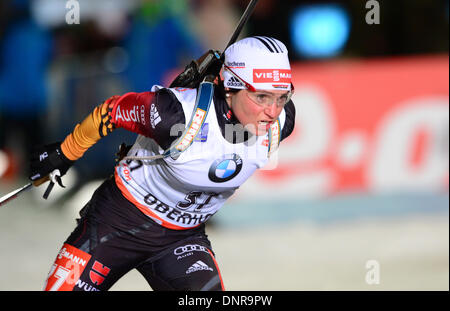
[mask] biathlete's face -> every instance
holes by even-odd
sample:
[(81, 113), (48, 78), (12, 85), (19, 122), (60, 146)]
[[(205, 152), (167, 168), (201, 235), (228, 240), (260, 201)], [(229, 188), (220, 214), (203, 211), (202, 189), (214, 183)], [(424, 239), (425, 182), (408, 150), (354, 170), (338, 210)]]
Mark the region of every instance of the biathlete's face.
[(289, 98), (287, 91), (273, 91), (255, 90), (255, 92), (245, 89), (237, 92), (228, 97), (227, 101), (234, 114), (241, 124), (251, 133), (258, 136), (264, 135), (269, 131), (271, 124), (277, 120), (285, 105)]

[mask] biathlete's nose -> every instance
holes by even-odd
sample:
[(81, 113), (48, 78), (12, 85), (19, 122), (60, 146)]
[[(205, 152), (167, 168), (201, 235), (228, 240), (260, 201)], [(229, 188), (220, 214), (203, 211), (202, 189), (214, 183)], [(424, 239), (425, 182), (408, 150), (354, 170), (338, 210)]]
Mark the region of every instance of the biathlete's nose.
[(275, 119), (277, 116), (279, 112), (277, 105), (275, 100), (270, 106), (266, 107), (264, 111), (268, 117), (269, 116), (271, 119)]

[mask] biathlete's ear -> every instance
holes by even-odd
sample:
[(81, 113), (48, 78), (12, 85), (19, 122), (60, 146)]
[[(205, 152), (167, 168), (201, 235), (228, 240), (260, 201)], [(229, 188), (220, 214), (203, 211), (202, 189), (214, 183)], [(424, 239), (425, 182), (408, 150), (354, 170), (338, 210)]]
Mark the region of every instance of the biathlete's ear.
[(229, 90), (229, 88), (225, 88), (225, 100), (228, 105), (228, 106), (231, 110), (231, 100), (233, 93), (232, 94)]

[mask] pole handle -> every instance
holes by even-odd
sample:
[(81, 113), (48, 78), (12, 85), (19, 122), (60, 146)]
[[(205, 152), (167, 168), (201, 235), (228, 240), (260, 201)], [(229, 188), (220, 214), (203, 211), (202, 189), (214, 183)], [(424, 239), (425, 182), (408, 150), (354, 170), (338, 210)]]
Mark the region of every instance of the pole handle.
[(50, 180), (50, 179), (49, 175), (46, 176), (32, 182), (33, 186), (37, 187), (46, 182)]

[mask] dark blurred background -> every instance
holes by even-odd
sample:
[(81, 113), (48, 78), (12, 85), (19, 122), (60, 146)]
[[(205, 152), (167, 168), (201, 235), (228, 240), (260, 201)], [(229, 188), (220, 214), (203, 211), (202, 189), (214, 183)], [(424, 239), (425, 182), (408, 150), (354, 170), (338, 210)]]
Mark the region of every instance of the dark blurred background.
[[(168, 0), (164, 1), (114, 0), (76, 1), (80, 8), (80, 24), (67, 24), (66, 16), (72, 8), (64, 6), (71, 1), (53, 0), (1, 0), (0, 5), (0, 175), (4, 182), (27, 175), (27, 160), (33, 145), (61, 140), (97, 105), (110, 96), (132, 91), (137, 92), (148, 91), (153, 84), (166, 85), (191, 59), (199, 57), (208, 49), (223, 49), (248, 2), (235, 0)], [(376, 1), (379, 5), (379, 24), (368, 24), (365, 17), (373, 7), (366, 8), (366, 4), (373, 1), (352, 0), (346, 1), (288, 1), (260, 0), (242, 35), (262, 35), (277, 37), (289, 47), (291, 62), (319, 61), (337, 58), (365, 58), (420, 54), (448, 53), (449, 17), (449, 0), (432, 1), (420, 0)], [(102, 177), (110, 173), (117, 147), (122, 141), (133, 142), (135, 136), (122, 130), (117, 130), (86, 153), (84, 160), (76, 163), (76, 167), (86, 180)]]

